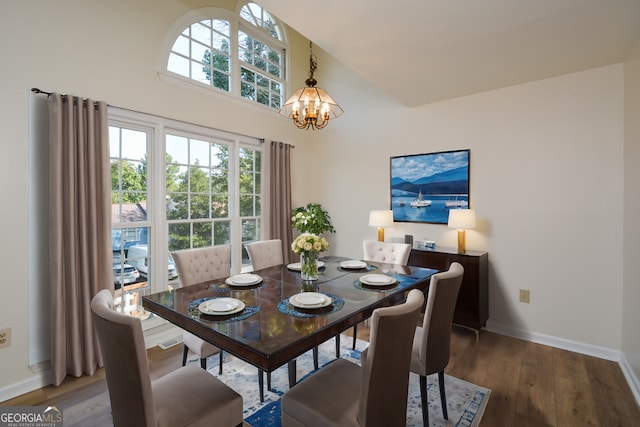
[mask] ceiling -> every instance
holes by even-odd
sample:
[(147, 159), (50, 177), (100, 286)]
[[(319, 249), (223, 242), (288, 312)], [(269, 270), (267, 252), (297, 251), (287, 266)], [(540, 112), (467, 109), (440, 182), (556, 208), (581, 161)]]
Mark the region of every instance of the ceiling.
[(411, 107), (606, 65), (623, 62), (640, 40), (640, 0), (396, 0), (383, 2), (379, 0), (325, 0), (321, 2), (308, 0), (255, 0), (287, 24), (374, 85), (406, 105)]

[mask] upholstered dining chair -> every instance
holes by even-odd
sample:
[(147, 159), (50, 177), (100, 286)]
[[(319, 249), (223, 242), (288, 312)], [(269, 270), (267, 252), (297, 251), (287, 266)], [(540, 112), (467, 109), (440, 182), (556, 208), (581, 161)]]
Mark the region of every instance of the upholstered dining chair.
[(454, 261), (450, 266), (448, 271), (437, 273), (431, 277), (422, 326), (416, 327), (412, 350), (410, 371), (419, 375), (420, 381), (421, 399), (423, 418), (423, 425), (429, 426), (427, 390), (427, 376), (437, 372), (444, 420), (448, 419), (444, 379), (444, 370), (448, 363), (450, 355), (450, 340), (454, 311), (465, 268), (460, 264)]
[(114, 426), (238, 426), (243, 424), (243, 404), (242, 397), (215, 377), (195, 366), (181, 367), (151, 382), (141, 323), (140, 319), (115, 311), (113, 307), (113, 298), (109, 290), (101, 290), (91, 301), (92, 316), (103, 356)]
[(365, 240), (363, 243), (363, 260), (399, 265), (407, 265), (412, 245), (404, 243), (394, 243), (382, 242), (371, 240)]
[[(372, 261), (403, 266), (407, 265), (411, 250), (411, 245), (403, 243), (390, 243), (371, 240), (365, 240), (363, 243), (363, 261)], [(355, 351), (357, 338), (357, 324), (353, 328), (353, 338), (352, 347)], [(336, 337), (337, 342), (336, 346), (339, 346), (339, 336)]]
[[(225, 278), (230, 275), (231, 255), (229, 244), (216, 246), (182, 250), (172, 252), (172, 256), (175, 262), (181, 285), (185, 286)], [(223, 364), (223, 353), (219, 348), (188, 332), (183, 331), (183, 359), (182, 366), (186, 365), (189, 350), (199, 357), (202, 369), (206, 369), (206, 361), (209, 356), (219, 354), (219, 373), (222, 374)]]
[(293, 426), (360, 426), (375, 427), (402, 426), (406, 425), (406, 418), (410, 359), (414, 332), (424, 300), (423, 292), (416, 290), (411, 290), (404, 304), (375, 309), (371, 318), (371, 333), (367, 356), (362, 362), (361, 367), (345, 359), (338, 359), (297, 384), (285, 393), (281, 400), (282, 425), (286, 427)]
[(283, 252), (282, 241), (279, 239), (273, 239), (271, 240), (257, 241), (245, 244), (245, 246), (251, 262), (253, 271), (277, 265), (283, 264)]

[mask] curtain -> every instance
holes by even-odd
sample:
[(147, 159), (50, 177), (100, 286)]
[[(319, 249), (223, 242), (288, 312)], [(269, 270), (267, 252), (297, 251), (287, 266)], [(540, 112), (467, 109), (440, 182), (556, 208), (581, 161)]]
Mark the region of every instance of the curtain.
[(102, 288), (113, 290), (110, 231), (111, 223), (111, 196), (107, 115), (107, 105), (103, 102), (52, 93), (49, 97), (49, 127), (50, 161), (49, 189), (50, 195), (49, 224), (49, 243), (52, 323), (51, 321), (51, 361), (54, 385), (59, 385), (68, 374), (78, 377), (84, 374), (92, 375), (103, 362), (97, 339), (94, 333), (90, 305), (91, 298)]
[(270, 165), (269, 169), (270, 199), (270, 227), (272, 239), (281, 239), (283, 247), (283, 260), (285, 264), (292, 262), (294, 258), (290, 245), (293, 240), (293, 234), (291, 224), (291, 174), (290, 159), (291, 145), (282, 142), (270, 141)]

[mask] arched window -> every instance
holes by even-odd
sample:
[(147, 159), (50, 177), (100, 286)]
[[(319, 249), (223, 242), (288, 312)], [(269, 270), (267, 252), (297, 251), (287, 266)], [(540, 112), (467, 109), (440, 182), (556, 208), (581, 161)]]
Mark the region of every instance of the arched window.
[[(250, 2), (243, 2), (237, 15), (221, 9), (209, 8), (185, 16), (181, 21), (178, 35), (173, 37), (171, 47), (166, 57), (166, 71), (196, 82), (278, 110), (282, 106), (286, 77), (285, 68), (287, 46), (283, 26), (267, 11), (257, 4)], [(207, 14), (207, 19), (202, 19), (203, 12)]]

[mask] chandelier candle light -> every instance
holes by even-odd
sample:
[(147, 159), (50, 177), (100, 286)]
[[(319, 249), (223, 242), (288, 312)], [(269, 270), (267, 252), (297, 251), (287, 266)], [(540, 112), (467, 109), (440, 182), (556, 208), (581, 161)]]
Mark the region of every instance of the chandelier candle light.
[(305, 80), (306, 87), (298, 89), (286, 102), (280, 110), (280, 113), (288, 118), (291, 118), (296, 126), (301, 129), (321, 129), (327, 126), (330, 118), (336, 118), (343, 113), (342, 109), (324, 89), (315, 87), (317, 82), (313, 75), (317, 68), (317, 60), (312, 51), (312, 42), (310, 42), (310, 66), (309, 77)]

